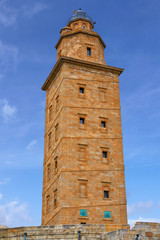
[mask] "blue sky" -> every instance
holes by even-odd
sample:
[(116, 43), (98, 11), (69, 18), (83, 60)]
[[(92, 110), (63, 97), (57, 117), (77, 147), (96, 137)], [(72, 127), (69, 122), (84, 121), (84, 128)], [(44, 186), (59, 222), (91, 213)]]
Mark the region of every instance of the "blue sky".
[(122, 1), (116, 0), (32, 0), (0, 0), (0, 225), (6, 225), (12, 227), (26, 225), (41, 225), (41, 207), (43, 152), (44, 140), (45, 92), (41, 91), (41, 87), (56, 62), (56, 51), (54, 47), (60, 36), (59, 32), (65, 25), (75, 9), (81, 8), (89, 14), (96, 23), (95, 31), (99, 33), (106, 44), (105, 59), (108, 65), (125, 68), (125, 72), (120, 77), (120, 93), (122, 113), (122, 122), (125, 168), (129, 224), (137, 220), (148, 221), (160, 221), (160, 193), (159, 189), (160, 177), (160, 79), (160, 33), (159, 29), (160, 23), (160, 0), (126, 0)]

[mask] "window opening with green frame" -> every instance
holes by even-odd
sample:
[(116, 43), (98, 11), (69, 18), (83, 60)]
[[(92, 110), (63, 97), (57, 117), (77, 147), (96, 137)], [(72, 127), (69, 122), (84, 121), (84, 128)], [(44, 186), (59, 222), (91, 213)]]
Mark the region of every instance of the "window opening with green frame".
[(83, 209), (80, 209), (80, 216), (85, 217), (87, 217), (87, 210)]
[(104, 211), (104, 218), (111, 218), (111, 211)]

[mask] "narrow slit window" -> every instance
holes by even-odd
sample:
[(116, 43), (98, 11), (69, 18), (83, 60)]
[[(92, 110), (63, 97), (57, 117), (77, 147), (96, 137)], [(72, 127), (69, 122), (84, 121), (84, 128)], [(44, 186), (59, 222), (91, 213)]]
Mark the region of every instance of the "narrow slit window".
[(59, 94), (56, 98), (56, 112), (58, 112), (59, 108)]
[(102, 151), (102, 156), (103, 158), (107, 158), (107, 151)]
[(58, 123), (55, 127), (55, 141), (59, 140), (58, 139), (58, 129), (59, 125)]
[(48, 147), (50, 150), (52, 143), (52, 135), (51, 131), (48, 135)]
[(57, 207), (57, 190), (55, 190), (54, 193), (54, 207)]
[(101, 121), (101, 126), (102, 128), (106, 128), (106, 121)]
[(59, 156), (55, 157), (54, 162), (54, 170), (55, 176), (57, 174), (58, 170), (58, 157)]
[(87, 184), (85, 183), (80, 183), (80, 197), (82, 198), (86, 198), (87, 196)]
[(55, 160), (55, 173), (57, 173), (57, 160)]
[(79, 93), (82, 94), (84, 94), (84, 87), (80, 87), (79, 89)]
[(47, 166), (47, 180), (49, 181), (51, 177), (51, 166), (50, 162)]
[(106, 102), (106, 90), (100, 89), (99, 94), (99, 100), (102, 102)]
[(85, 122), (85, 118), (80, 117), (80, 124), (84, 124)]
[(87, 56), (91, 56), (91, 48), (87, 47)]
[(86, 84), (84, 84), (78, 83), (78, 89), (77, 87), (78, 93), (78, 97), (81, 98), (85, 98), (86, 96), (85, 97), (86, 93)]
[(86, 146), (79, 146), (79, 160), (84, 161), (85, 161), (86, 157)]
[(53, 107), (52, 104), (49, 108), (49, 121), (53, 120), (52, 119), (53, 113)]
[(48, 214), (50, 207), (50, 196), (49, 194), (46, 198), (46, 211)]
[(109, 198), (109, 191), (104, 190), (104, 198), (106, 198), (104, 199)]

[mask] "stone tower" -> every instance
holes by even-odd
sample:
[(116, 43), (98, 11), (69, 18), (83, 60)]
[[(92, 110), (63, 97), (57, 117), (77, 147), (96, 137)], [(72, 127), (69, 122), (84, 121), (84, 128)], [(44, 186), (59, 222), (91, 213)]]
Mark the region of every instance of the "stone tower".
[(119, 76), (123, 71), (123, 69), (109, 66), (105, 63), (104, 55), (105, 44), (102, 39), (97, 33), (93, 31), (94, 24), (91, 18), (84, 12), (81, 9), (74, 12), (67, 24), (61, 31), (61, 35), (56, 45), (57, 53), (57, 62), (49, 75), (42, 88), (46, 93), (45, 141), (44, 152), (43, 195), (42, 220), (42, 225), (67, 224), (105, 224), (108, 231), (114, 229), (127, 227), (126, 199), (123, 154), (119, 90)]

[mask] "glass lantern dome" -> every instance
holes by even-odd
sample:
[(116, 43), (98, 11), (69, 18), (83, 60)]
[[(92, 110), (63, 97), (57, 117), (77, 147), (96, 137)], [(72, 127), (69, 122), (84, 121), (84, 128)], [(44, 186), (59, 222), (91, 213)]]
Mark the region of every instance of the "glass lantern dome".
[(89, 15), (80, 9), (79, 10), (74, 12), (72, 16), (73, 17), (70, 17), (67, 23), (68, 26), (69, 24), (72, 20), (73, 20), (81, 18), (82, 19), (86, 19), (90, 21), (93, 26), (94, 24), (94, 23)]

